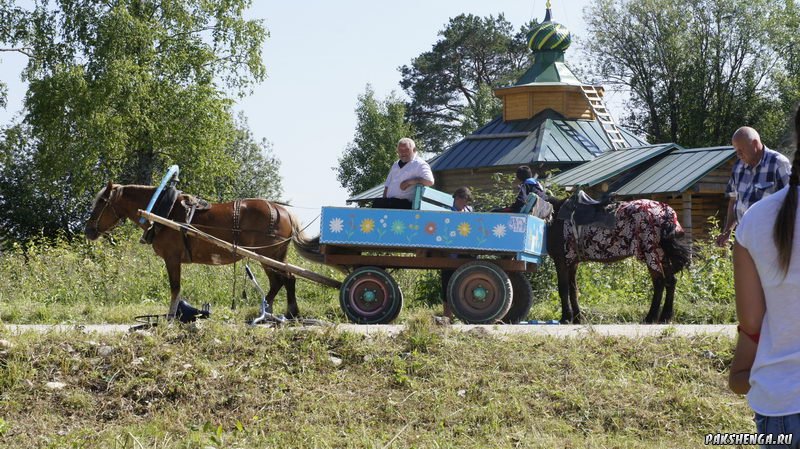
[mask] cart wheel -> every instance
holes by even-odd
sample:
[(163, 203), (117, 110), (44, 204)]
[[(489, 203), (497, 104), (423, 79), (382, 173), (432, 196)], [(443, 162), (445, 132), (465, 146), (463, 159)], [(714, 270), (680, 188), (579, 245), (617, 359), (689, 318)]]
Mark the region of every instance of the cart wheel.
[(455, 271), (449, 282), (447, 292), (447, 299), (455, 316), (466, 323), (479, 324), (492, 324), (504, 317), (511, 307), (512, 297), (512, 286), (508, 275), (496, 265), (486, 261), (475, 261), (463, 265)]
[(359, 324), (383, 324), (391, 322), (399, 315), (403, 300), (402, 294), (395, 280), (380, 267), (360, 267), (345, 278), (340, 291), (340, 304), (343, 311), (350, 321)]
[(513, 291), (513, 300), (510, 308), (507, 314), (503, 317), (502, 321), (507, 324), (517, 324), (521, 321), (526, 318), (533, 304), (533, 292), (529, 281), (525, 273), (519, 272), (509, 273), (509, 276)]

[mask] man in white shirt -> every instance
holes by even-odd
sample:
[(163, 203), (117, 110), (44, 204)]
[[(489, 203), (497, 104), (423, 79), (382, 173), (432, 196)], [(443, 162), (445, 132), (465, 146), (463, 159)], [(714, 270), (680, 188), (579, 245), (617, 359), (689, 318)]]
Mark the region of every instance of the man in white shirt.
[(373, 208), (404, 209), (411, 209), (415, 191), (413, 187), (419, 184), (431, 187), (434, 183), (434, 178), (429, 164), (417, 155), (415, 143), (411, 138), (401, 138), (397, 146), (397, 152), (399, 160), (392, 165), (386, 180), (383, 198), (377, 199), (373, 202)]

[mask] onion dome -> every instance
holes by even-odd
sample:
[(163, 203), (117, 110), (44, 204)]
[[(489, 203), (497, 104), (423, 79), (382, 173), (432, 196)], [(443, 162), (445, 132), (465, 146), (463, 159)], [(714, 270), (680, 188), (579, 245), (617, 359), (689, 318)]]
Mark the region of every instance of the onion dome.
[(568, 29), (564, 25), (551, 21), (551, 14), (550, 3), (548, 0), (546, 15), (544, 21), (533, 27), (527, 34), (528, 47), (533, 53), (544, 51), (558, 51), (563, 52), (567, 50), (571, 43), (571, 35)]

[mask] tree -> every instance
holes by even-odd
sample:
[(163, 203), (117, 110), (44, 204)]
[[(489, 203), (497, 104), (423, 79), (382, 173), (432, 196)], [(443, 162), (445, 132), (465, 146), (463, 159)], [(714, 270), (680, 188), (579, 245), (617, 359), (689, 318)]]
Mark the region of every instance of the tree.
[(630, 113), (624, 125), (656, 142), (677, 142), (685, 146), (697, 147), (726, 144), (737, 127), (746, 124), (757, 127), (766, 141), (774, 141), (782, 131), (782, 126), (776, 126), (775, 118), (782, 115), (775, 99), (774, 77), (780, 69), (781, 56), (772, 38), (775, 29), (782, 28), (787, 16), (778, 1), (771, 0), (602, 0), (593, 4), (586, 12), (589, 35), (587, 58), (594, 61), (592, 70), (609, 84), (629, 89), (631, 94), (629, 103)]
[(485, 18), (463, 14), (453, 18), (439, 34), (441, 38), (427, 51), (413, 59), (410, 65), (399, 67), (402, 77), (400, 84), (411, 99), (408, 108), (408, 115), (411, 122), (421, 135), (426, 149), (434, 153), (439, 153), (456, 140), (470, 133), (501, 112), (501, 104), (491, 93), (491, 89), (515, 81), (530, 64), (530, 54), (526, 46), (525, 34), (529, 28), (524, 27), (515, 35), (512, 26), (502, 14)]
[(37, 188), (44, 182), (36, 169), (33, 159), (35, 151), (29, 128), (22, 124), (5, 129), (0, 144), (0, 223), (1, 237), (8, 243), (15, 241), (23, 241), (41, 235), (55, 236), (62, 230), (68, 230), (75, 227), (70, 225), (70, 217), (80, 216), (83, 212), (76, 210), (75, 192), (66, 178), (45, 189)]
[(351, 194), (356, 194), (384, 182), (391, 166), (397, 158), (396, 150), (397, 142), (404, 137), (414, 137), (413, 127), (405, 121), (405, 104), (392, 93), (384, 100), (376, 99), (373, 89), (368, 85), (363, 95), (359, 95), (356, 109), (357, 123), (354, 140), (348, 144), (339, 162), (338, 166), (334, 168), (337, 172), (337, 178), (343, 187)]
[(226, 177), (220, 177), (216, 189), (218, 193), (217, 200), (222, 201), (238, 198), (265, 198), (273, 200), (279, 200), (283, 194), (282, 179), (280, 173), (281, 162), (273, 153), (271, 144), (265, 139), (256, 142), (250, 129), (246, 118), (242, 112), (237, 117), (235, 137), (225, 150), (239, 168), (230, 179)]
[(800, 35), (797, 31), (800, 27), (800, 9), (796, 1), (787, 1), (784, 8), (785, 19), (777, 23), (773, 33), (773, 45), (778, 49), (777, 53), (782, 56), (782, 70), (777, 71), (774, 75), (782, 112), (785, 118), (782, 146), (789, 149), (794, 149), (794, 134), (792, 118), (800, 100)]
[[(219, 196), (220, 179), (234, 180), (239, 167), (232, 153), (237, 132), (227, 91), (244, 96), (266, 74), (261, 59), (261, 45), (267, 34), (259, 21), (246, 20), (241, 16), (249, 0), (210, 2), (199, 0), (117, 0), (110, 2), (79, 0), (36, 1), (28, 10), (8, 0), (0, 0), (0, 39), (6, 48), (29, 56), (22, 78), (29, 83), (24, 105), (25, 156), (4, 170), (7, 175), (22, 167), (37, 177), (35, 198), (50, 198), (52, 203), (70, 206), (52, 210), (50, 215), (66, 214), (59, 229), (75, 230), (92, 196), (105, 181), (150, 184), (159, 179), (170, 164), (180, 164), (183, 189), (211, 197)], [(49, 235), (52, 223), (39, 223)], [(5, 190), (0, 192), (5, 201), (14, 201)]]

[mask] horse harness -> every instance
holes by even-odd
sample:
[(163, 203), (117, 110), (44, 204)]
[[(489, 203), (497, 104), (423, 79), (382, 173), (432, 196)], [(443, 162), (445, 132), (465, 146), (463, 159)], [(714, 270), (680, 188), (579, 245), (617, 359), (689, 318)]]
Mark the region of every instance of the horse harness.
[(126, 218), (120, 215), (116, 210), (111, 201), (111, 196), (115, 190), (113, 189), (109, 194), (109, 198), (103, 198), (102, 196), (98, 199), (104, 202), (104, 205), (100, 212), (94, 220), (95, 224), (95, 228), (98, 228), (99, 222), (103, 215), (106, 209), (110, 207), (115, 216), (116, 224), (122, 221)]
[[(186, 213), (185, 224), (190, 225), (197, 211), (203, 212), (208, 210), (212, 207), (206, 200), (189, 195), (185, 195), (180, 204), (184, 207)], [(242, 199), (238, 199), (233, 202), (232, 209), (232, 243), (235, 247), (239, 246), (242, 231), (253, 231), (251, 230), (243, 230), (241, 226), (241, 217)], [(264, 201), (269, 211), (270, 219), (266, 231), (267, 236), (274, 237), (277, 235), (280, 216), (277, 208), (272, 205), (269, 201)], [(192, 261), (190, 244), (190, 240), (185, 228), (181, 228), (184, 245), (185, 255), (189, 262)]]
[[(155, 203), (151, 213), (161, 217), (168, 218), (172, 211), (176, 201), (181, 192), (174, 187), (170, 186), (162, 191)], [(151, 244), (156, 234), (156, 233), (164, 226), (158, 223), (152, 223), (150, 227), (144, 232), (140, 240), (141, 243)]]
[[(184, 223), (190, 226), (197, 212), (201, 213), (210, 210), (212, 206), (209, 202), (201, 198), (186, 194), (172, 187), (171, 187), (164, 190), (159, 196), (153, 208), (153, 214), (166, 218), (171, 215), (177, 203), (184, 209), (185, 216)], [(242, 232), (256, 230), (243, 230), (241, 226), (242, 204), (244, 200), (238, 199), (233, 202), (232, 217), (233, 221), (231, 230), (233, 235), (231, 243), (235, 246), (239, 245)], [(265, 231), (268, 237), (275, 237), (278, 231), (280, 218), (279, 210), (269, 202), (265, 201), (269, 214), (269, 222)], [(140, 242), (151, 244), (156, 234), (163, 226), (155, 222), (144, 233)], [(184, 244), (185, 257), (190, 262), (192, 261), (190, 240), (186, 228), (182, 226), (181, 231)], [(98, 221), (105, 208), (111, 204), (109, 200), (103, 199), (107, 204), (98, 216)], [(114, 214), (118, 215), (114, 209)]]
[(584, 229), (588, 226), (592, 226), (609, 229), (613, 229), (616, 224), (616, 211), (618, 207), (618, 203), (611, 203), (607, 201), (596, 201), (580, 189), (576, 194), (572, 195), (562, 206), (558, 212), (557, 219), (562, 220), (571, 227), (575, 241), (576, 251), (580, 257), (584, 252), (581, 246), (581, 236)]

